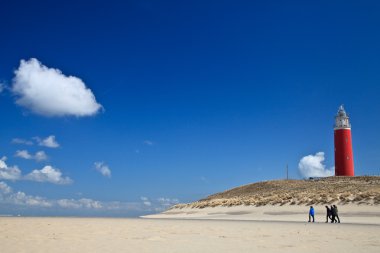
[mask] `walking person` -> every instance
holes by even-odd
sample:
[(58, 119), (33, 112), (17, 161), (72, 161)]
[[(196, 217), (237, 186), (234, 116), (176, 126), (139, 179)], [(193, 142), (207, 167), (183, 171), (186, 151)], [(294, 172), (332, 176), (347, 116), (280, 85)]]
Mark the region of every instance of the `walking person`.
[(331, 219), (332, 219), (331, 215), (332, 217), (332, 213), (331, 210), (328, 206), (324, 206), (326, 207), (326, 222), (324, 223), (328, 223), (330, 218)]
[(334, 221), (340, 223), (340, 219), (338, 213), (338, 209), (336, 205), (333, 205), (334, 209), (335, 209), (335, 213), (336, 221)]
[(312, 222), (315, 222), (314, 217), (314, 210), (313, 206), (310, 206), (309, 215), (309, 221), (307, 222), (311, 222), (311, 218), (312, 218)]
[(336, 211), (333, 205), (331, 205), (331, 210), (330, 208), (331, 212), (331, 223), (335, 223), (336, 221)]

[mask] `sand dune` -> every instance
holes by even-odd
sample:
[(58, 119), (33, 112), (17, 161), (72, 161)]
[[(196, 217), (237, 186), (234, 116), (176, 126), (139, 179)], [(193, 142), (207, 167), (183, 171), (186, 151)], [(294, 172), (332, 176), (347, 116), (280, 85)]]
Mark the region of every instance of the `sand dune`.
[(361, 176), (359, 177), (330, 177), (311, 180), (275, 180), (255, 183), (238, 187), (219, 193), (217, 193), (195, 202), (186, 204), (179, 204), (173, 207), (177, 209), (189, 207), (194, 208), (200, 208), (222, 206), (235, 206), (244, 205), (248, 206), (283, 205), (328, 205), (335, 204), (344, 205), (348, 204), (367, 205), (380, 205), (380, 177), (376, 176)]

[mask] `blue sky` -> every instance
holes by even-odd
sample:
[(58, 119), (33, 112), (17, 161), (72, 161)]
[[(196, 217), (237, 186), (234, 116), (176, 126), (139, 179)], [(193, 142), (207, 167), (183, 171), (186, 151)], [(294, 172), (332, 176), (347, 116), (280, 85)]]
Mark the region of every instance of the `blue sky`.
[(45, 215), (94, 215), (131, 216), (159, 211), (176, 202), (189, 202), (228, 188), (259, 181), (284, 178), (287, 163), (292, 178), (302, 178), (297, 167), (303, 157), (310, 156), (318, 168), (329, 170), (334, 166), (333, 128), (334, 116), (342, 103), (351, 117), (355, 170), (357, 175), (380, 173), (380, 33), (380, 4), (376, 1), (319, 1), (312, 3), (300, 1), (95, 1), (91, 4), (66, 1), (9, 1), (0, 4), (1, 30), (0, 51), (0, 110), (2, 117), (0, 136), (0, 168), (0, 214)]

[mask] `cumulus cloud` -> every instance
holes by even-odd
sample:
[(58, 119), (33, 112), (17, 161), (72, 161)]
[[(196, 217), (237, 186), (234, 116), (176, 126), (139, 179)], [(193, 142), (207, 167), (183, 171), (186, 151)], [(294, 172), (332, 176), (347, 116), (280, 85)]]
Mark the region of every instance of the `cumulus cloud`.
[(311, 177), (322, 177), (333, 176), (334, 174), (334, 167), (327, 169), (325, 165), (323, 163), (325, 159), (325, 155), (324, 152), (319, 152), (314, 155), (310, 155), (303, 157), (300, 161), (298, 166), (300, 174), (304, 177), (306, 178)]
[[(40, 170), (34, 170), (26, 175), (22, 175), (21, 170), (16, 166), (8, 166), (6, 162), (6, 157), (0, 158), (0, 179), (7, 180), (26, 180), (40, 182), (47, 182), (55, 184), (59, 184), (63, 185), (66, 184), (70, 184), (74, 181), (68, 177), (64, 177), (59, 169), (53, 167), (49, 165), (45, 166)], [(44, 155), (42, 154), (35, 156), (41, 156), (41, 159)], [(36, 159), (38, 158), (33, 158)]]
[(11, 180), (19, 180), (21, 177), (21, 170), (16, 166), (8, 166), (6, 162), (6, 157), (4, 157), (0, 159), (0, 179)]
[(16, 138), (12, 139), (11, 143), (14, 144), (32, 145), (37, 144), (40, 146), (51, 148), (57, 148), (61, 145), (57, 142), (55, 135), (51, 135), (45, 138), (38, 137), (38, 136), (31, 138), (33, 140), (28, 140), (20, 138)]
[(0, 82), (0, 93), (2, 93), (5, 88), (5, 84), (4, 84)]
[(0, 182), (0, 204), (3, 203), (7, 204), (20, 205), (28, 206), (41, 207), (50, 207), (53, 205), (51, 201), (49, 201), (44, 198), (38, 196), (34, 196), (28, 195), (23, 192), (19, 191), (18, 192), (14, 192), (11, 187), (9, 187), (6, 183), (2, 182)]
[(148, 211), (152, 209), (138, 202), (125, 202), (115, 201), (105, 202), (92, 199), (88, 198), (72, 199), (48, 199), (43, 197), (30, 195), (20, 191), (16, 192), (9, 186), (4, 182), (0, 181), (0, 207), (2, 204), (6, 204), (14, 206), (24, 206), (38, 208), (59, 208), (67, 210), (87, 210), (108, 211), (112, 210), (127, 211)]
[(49, 201), (43, 198), (38, 196), (34, 196), (28, 195), (23, 192), (19, 192), (13, 193), (9, 196), (9, 200), (14, 204), (21, 205), (33, 206), (42, 207), (51, 207), (52, 205), (53, 204)]
[(103, 208), (103, 204), (99, 201), (94, 200), (86, 198), (76, 199), (57, 199), (59, 200), (49, 199), (51, 200), (38, 196), (32, 196), (20, 191), (16, 192), (9, 186), (4, 182), (0, 182), (0, 204), (6, 204), (19, 205), (33, 207), (61, 207), (67, 209), (98, 209)]
[(34, 155), (34, 159), (37, 161), (43, 161), (48, 159), (48, 158), (45, 152), (43, 151), (39, 151)]
[(26, 108), (34, 113), (45, 116), (75, 116), (79, 117), (86, 116), (90, 116), (96, 114), (102, 107), (96, 100), (94, 95), (81, 79), (74, 76), (65, 76), (59, 69), (49, 68), (34, 58), (27, 60), (21, 60), (19, 68), (15, 72), (15, 76), (13, 80), (12, 91), (16, 96), (16, 103)]
[(67, 208), (79, 209), (80, 208), (95, 209), (99, 209), (103, 207), (102, 203), (99, 201), (94, 200), (85, 198), (83, 198), (78, 200), (74, 199), (61, 199), (57, 201), (57, 203), (60, 207)]
[(17, 208), (17, 206), (25, 206), (29, 208), (39, 208), (55, 210), (59, 209), (64, 210), (78, 210), (109, 211), (127, 212), (131, 211), (136, 212), (145, 212), (163, 211), (173, 204), (178, 203), (178, 199), (164, 198), (159, 198), (151, 202), (148, 197), (141, 197), (141, 202), (131, 202), (111, 201), (105, 202), (88, 198), (72, 199), (74, 198), (53, 199), (49, 199), (44, 197), (29, 195), (21, 191), (15, 191), (8, 185), (4, 182), (0, 181), (0, 205), (8, 205)]
[(29, 160), (32, 159), (36, 160), (37, 161), (43, 161), (49, 159), (44, 151), (39, 151), (34, 154), (35, 155), (30, 154), (27, 150), (17, 150), (15, 154), (15, 157), (17, 157)]
[(10, 188), (6, 183), (0, 181), (0, 194), (8, 194), (12, 192), (11, 186)]
[(34, 157), (26, 150), (17, 150), (15, 156), (16, 157), (22, 158), (25, 159), (31, 159)]
[(49, 165), (48, 165), (39, 170), (34, 170), (30, 173), (23, 177), (27, 180), (35, 181), (40, 182), (49, 182), (55, 184), (70, 184), (74, 181), (68, 177), (63, 177), (63, 176), (60, 170)]
[(111, 171), (108, 166), (109, 165), (107, 165), (103, 162), (95, 162), (94, 165), (96, 170), (102, 174), (103, 176), (108, 177), (110, 178), (111, 176)]
[(10, 141), (14, 144), (18, 144), (29, 145), (33, 145), (33, 142), (31, 141), (19, 138), (15, 138)]
[(58, 142), (56, 140), (54, 135), (51, 135), (47, 137), (43, 139), (42, 139), (39, 137), (34, 137), (33, 139), (37, 142), (39, 146), (42, 146), (52, 148), (58, 148), (60, 146)]

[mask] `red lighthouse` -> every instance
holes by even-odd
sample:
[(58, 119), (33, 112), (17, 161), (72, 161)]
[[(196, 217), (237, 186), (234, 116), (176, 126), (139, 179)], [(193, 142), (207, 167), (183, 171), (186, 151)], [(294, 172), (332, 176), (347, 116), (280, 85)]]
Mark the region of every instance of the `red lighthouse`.
[(351, 129), (349, 118), (344, 109), (342, 104), (341, 105), (335, 118), (334, 135), (335, 157), (335, 176), (354, 176), (354, 166), (352, 146)]

